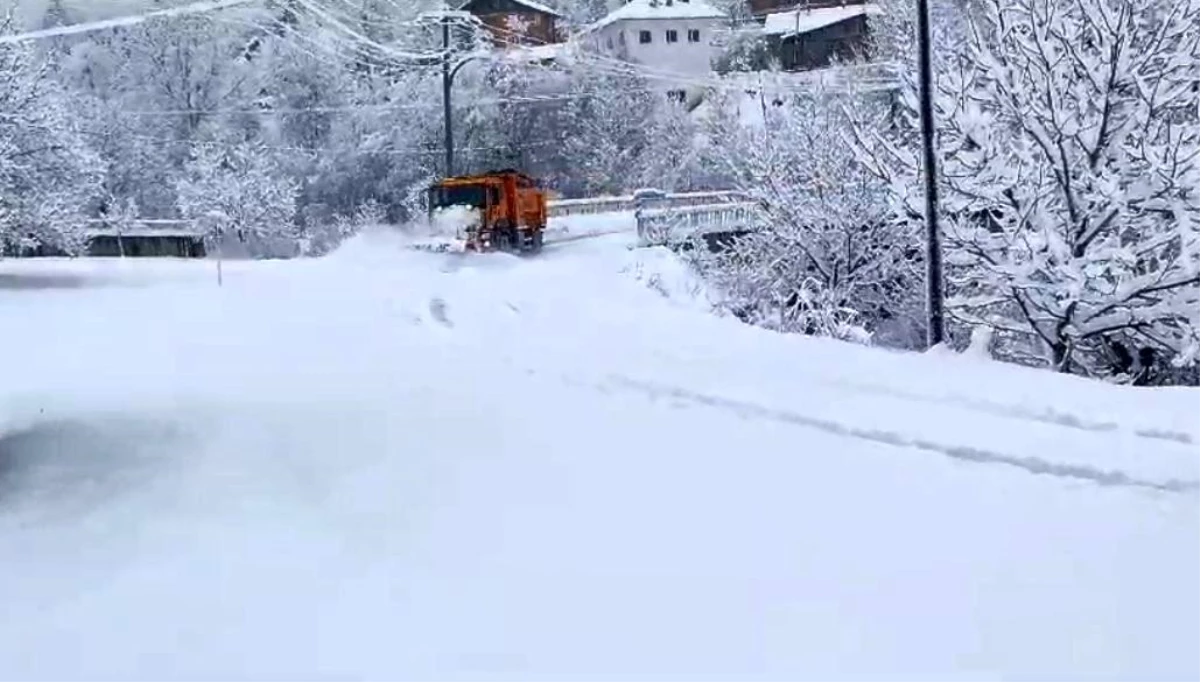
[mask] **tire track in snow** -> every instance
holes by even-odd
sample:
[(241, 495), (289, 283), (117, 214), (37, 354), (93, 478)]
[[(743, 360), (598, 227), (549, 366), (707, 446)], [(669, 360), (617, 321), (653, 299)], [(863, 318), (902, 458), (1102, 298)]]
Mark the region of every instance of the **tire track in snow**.
[(1195, 440), (1190, 434), (1176, 431), (1150, 428), (1124, 427), (1116, 421), (1095, 421), (1067, 412), (1062, 412), (1050, 407), (1040, 410), (952, 393), (938, 396), (907, 391), (885, 385), (816, 378), (810, 378), (814, 383), (861, 393), (867, 393), (938, 405), (948, 405), (982, 413), (1021, 420), (1032, 421), (1084, 431), (1101, 433), (1125, 430), (1140, 438), (1169, 441), (1186, 445), (1194, 444)]
[(1200, 490), (1200, 481), (1170, 479), (1158, 481), (1134, 477), (1124, 472), (1081, 465), (1057, 463), (1036, 457), (1014, 455), (963, 445), (953, 445), (905, 435), (892, 431), (863, 428), (832, 420), (810, 416), (739, 400), (702, 393), (683, 388), (612, 375), (609, 381), (612, 386), (643, 393), (654, 399), (668, 398), (680, 402), (728, 411), (745, 418), (756, 418), (816, 429), (837, 435), (899, 447), (907, 447), (939, 454), (958, 460), (976, 463), (1009, 465), (1030, 473), (1085, 481), (1102, 486), (1152, 489), (1160, 492), (1189, 493)]
[(448, 328), (453, 328), (454, 325), (448, 314), (448, 305), (444, 299), (440, 297), (436, 297), (429, 300), (428, 307), (430, 314), (436, 322)]

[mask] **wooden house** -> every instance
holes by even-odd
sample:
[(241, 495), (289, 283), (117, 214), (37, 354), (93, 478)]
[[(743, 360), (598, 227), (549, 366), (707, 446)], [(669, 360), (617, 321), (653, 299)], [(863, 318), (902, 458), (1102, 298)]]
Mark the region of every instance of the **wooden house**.
[(487, 28), (497, 46), (519, 45), (526, 46), (546, 45), (562, 42), (565, 29), (563, 16), (553, 9), (534, 0), (468, 0), (459, 8), (476, 16)]

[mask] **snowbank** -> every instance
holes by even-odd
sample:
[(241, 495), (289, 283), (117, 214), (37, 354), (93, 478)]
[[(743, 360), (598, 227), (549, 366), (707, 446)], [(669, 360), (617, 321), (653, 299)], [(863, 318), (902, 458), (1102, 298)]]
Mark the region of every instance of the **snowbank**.
[(698, 274), (666, 246), (630, 249), (622, 272), (631, 276), (676, 305), (703, 313), (714, 314), (719, 297)]

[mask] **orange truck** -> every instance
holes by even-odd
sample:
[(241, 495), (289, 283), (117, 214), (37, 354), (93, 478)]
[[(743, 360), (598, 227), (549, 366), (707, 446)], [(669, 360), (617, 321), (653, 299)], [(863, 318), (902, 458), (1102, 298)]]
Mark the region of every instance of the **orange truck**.
[(519, 253), (533, 253), (541, 250), (547, 221), (547, 192), (533, 177), (516, 170), (507, 169), (476, 175), (444, 178), (428, 188), (428, 207), (431, 217), (435, 211), (456, 207), (470, 208), (475, 217), (465, 228), (466, 249), (478, 251), (503, 251)]

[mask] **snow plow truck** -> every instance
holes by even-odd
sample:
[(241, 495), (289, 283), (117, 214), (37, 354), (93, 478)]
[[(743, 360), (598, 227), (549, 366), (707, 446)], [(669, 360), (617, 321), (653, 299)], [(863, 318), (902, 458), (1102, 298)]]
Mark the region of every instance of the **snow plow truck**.
[(547, 192), (534, 178), (517, 170), (506, 169), (477, 175), (449, 177), (434, 183), (428, 190), (428, 211), (433, 222), (439, 214), (452, 213), (466, 250), (479, 252), (502, 251), (517, 253), (535, 253), (541, 250), (547, 221)]

